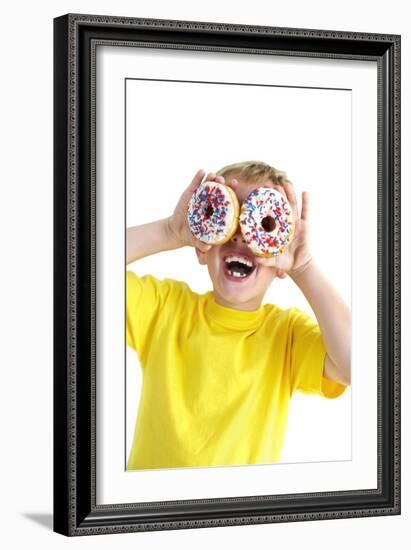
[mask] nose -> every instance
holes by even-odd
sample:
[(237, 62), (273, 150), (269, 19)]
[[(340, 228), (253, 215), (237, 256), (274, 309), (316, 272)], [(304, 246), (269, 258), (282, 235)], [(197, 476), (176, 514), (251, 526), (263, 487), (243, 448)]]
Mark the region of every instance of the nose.
[(233, 236), (232, 235), (231, 241), (235, 243), (246, 243), (246, 241), (245, 241), (239, 226), (238, 226), (236, 231)]

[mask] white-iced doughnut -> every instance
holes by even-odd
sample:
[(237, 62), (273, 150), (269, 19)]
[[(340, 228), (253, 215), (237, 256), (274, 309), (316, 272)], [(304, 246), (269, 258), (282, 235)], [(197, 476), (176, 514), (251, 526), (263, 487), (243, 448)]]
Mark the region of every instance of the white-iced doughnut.
[(275, 256), (282, 253), (289, 243), (294, 231), (294, 222), (290, 207), (288, 202), (281, 192), (269, 187), (260, 187), (251, 192), (242, 204), (239, 221), (242, 233), (244, 238), (254, 254), (258, 256), (269, 257)]
[(201, 241), (208, 244), (221, 245), (228, 241), (235, 232), (238, 223), (239, 205), (235, 192), (228, 186), (214, 182), (203, 182), (196, 190), (191, 199), (188, 207), (187, 218), (189, 227), (194, 236)]

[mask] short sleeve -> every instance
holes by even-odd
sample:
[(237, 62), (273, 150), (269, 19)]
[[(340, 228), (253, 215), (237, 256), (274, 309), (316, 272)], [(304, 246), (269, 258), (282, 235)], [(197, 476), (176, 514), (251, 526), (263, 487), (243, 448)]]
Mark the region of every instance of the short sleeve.
[(149, 274), (141, 277), (130, 271), (126, 271), (126, 344), (137, 352), (141, 360), (145, 352), (147, 341), (154, 328), (165, 302), (170, 292), (170, 284), (168, 280), (159, 280)]
[(345, 385), (327, 379), (324, 375), (324, 368), (325, 358), (327, 353), (319, 325), (307, 314), (295, 308), (291, 308), (289, 312), (291, 316), (291, 325), (290, 368), (291, 394), (298, 390), (304, 393), (311, 394), (317, 394), (327, 398), (335, 398), (341, 395), (346, 389)]

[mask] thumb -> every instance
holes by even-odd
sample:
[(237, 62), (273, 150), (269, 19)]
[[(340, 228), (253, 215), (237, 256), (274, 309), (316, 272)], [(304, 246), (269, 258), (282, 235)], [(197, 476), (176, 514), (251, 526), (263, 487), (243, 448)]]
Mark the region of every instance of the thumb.
[(283, 279), (285, 279), (287, 277), (287, 273), (282, 270), (278, 270), (277, 273), (277, 277)]
[(188, 188), (187, 187), (187, 191), (191, 194), (195, 191), (202, 181), (205, 174), (205, 170), (201, 169), (199, 170), (198, 170), (190, 184)]
[(202, 242), (197, 239), (195, 245), (197, 249), (204, 253), (211, 249), (211, 247), (212, 245)]

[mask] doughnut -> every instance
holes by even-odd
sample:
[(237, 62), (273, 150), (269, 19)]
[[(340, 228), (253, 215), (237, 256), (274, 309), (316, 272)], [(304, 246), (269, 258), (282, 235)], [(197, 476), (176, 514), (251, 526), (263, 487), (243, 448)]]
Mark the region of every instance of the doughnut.
[(272, 188), (264, 187), (259, 187), (250, 193), (243, 203), (241, 209), (239, 221), (241, 230), (245, 240), (255, 255), (265, 257), (272, 257), (282, 253), (289, 243), (294, 231), (294, 221), (289, 204), (284, 196), (278, 191)]
[(223, 244), (229, 240), (236, 231), (237, 227), (239, 211), (239, 205), (237, 197), (234, 191), (228, 186), (214, 182), (203, 182), (193, 194), (189, 203), (187, 215), (187, 219), (190, 230), (196, 238), (205, 243), (219, 245)]

